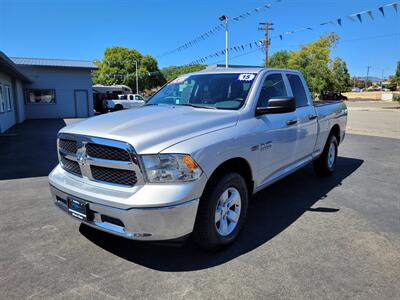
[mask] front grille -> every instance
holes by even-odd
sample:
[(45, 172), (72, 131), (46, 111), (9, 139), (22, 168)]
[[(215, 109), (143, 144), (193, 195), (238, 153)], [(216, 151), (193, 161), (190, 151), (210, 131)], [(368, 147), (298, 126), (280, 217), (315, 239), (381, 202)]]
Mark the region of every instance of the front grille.
[(102, 167), (91, 165), (91, 171), (93, 179), (100, 181), (109, 182), (122, 185), (133, 186), (136, 184), (137, 180), (136, 174), (134, 171), (128, 170), (117, 169)]
[(73, 161), (61, 156), (61, 162), (63, 169), (64, 169), (69, 172), (79, 176), (81, 176), (81, 172), (79, 164), (77, 162)]
[(81, 177), (91, 181), (95, 181), (106, 184), (115, 184), (128, 187), (145, 184), (144, 177), (138, 163), (137, 157), (133, 147), (125, 142), (97, 137), (60, 133), (58, 143), (59, 147), (58, 152), (61, 166), (65, 171)]
[(89, 143), (86, 145), (86, 149), (88, 156), (95, 158), (106, 159), (106, 160), (125, 161), (131, 161), (131, 159), (129, 154), (126, 150), (119, 148), (98, 144)]
[(60, 139), (59, 142), (59, 147), (60, 149), (66, 151), (64, 152), (75, 153), (77, 152), (77, 142), (73, 140), (65, 139)]

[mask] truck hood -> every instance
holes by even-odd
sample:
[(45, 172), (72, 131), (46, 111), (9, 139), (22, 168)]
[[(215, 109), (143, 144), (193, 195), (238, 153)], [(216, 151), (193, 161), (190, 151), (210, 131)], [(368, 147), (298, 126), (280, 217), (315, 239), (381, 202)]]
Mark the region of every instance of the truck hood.
[(158, 153), (170, 146), (188, 139), (211, 132), (236, 125), (239, 115), (239, 111), (204, 109), (185, 106), (163, 106), (148, 106), (110, 113), (95, 117), (90, 118), (64, 127), (60, 132), (100, 137), (128, 142), (134, 147), (137, 153), (141, 154)]

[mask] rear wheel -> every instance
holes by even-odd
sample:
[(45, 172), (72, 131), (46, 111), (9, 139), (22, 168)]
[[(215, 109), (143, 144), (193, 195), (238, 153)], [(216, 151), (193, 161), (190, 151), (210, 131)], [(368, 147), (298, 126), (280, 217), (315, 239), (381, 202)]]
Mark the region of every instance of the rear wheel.
[(323, 153), (321, 154), (319, 158), (314, 161), (314, 169), (317, 175), (322, 176), (328, 176), (332, 174), (333, 174), (334, 170), (335, 170), (338, 152), (338, 145), (337, 138), (333, 135), (331, 135), (328, 139), (327, 143), (325, 146)]
[(235, 240), (244, 223), (247, 211), (248, 201), (248, 192), (246, 183), (242, 176), (236, 173), (228, 173), (211, 182), (201, 199), (194, 229), (193, 236), (194, 241), (200, 246), (207, 249), (213, 249), (230, 244)]

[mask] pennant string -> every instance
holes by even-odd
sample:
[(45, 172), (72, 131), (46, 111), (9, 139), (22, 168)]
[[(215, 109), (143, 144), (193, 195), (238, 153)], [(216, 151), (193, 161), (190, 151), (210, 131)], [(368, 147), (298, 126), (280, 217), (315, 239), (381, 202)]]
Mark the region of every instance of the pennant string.
[[(197, 42), (207, 40), (205, 39), (209, 37), (209, 35), (213, 35), (217, 32), (222, 30), (225, 29), (225, 24), (221, 23), (210, 30), (198, 36), (192, 40), (170, 51), (168, 51), (158, 56), (157, 57), (157, 58), (172, 54), (184, 50), (197, 44)], [(265, 9), (271, 8), (273, 4), (269, 3), (259, 7), (258, 7), (250, 11), (245, 12), (239, 15), (232, 18), (231, 19), (236, 22), (238, 22), (250, 16), (254, 13), (259, 13), (263, 11)], [(273, 2), (279, 3), (282, 0), (274, 0)]]
[[(333, 20), (325, 22), (319, 23), (319, 26), (324, 26), (329, 24), (342, 26), (344, 18), (350, 20), (348, 21), (354, 22), (354, 17), (358, 17), (357, 18), (361, 24), (362, 22), (362, 14), (368, 14), (372, 21), (374, 18), (372, 10), (367, 10), (342, 17), (338, 18), (334, 22)], [(265, 40), (261, 40), (230, 47), (229, 50), (237, 52), (240, 51), (244, 51), (248, 48), (252, 50), (254, 45), (260, 48), (265, 45)], [(304, 27), (295, 30), (287, 31), (278, 35), (271, 37), (273, 39), (280, 38), (278, 39), (283, 40), (283, 36), (292, 35), (293, 33), (308, 30), (313, 30), (313, 27)], [(204, 62), (211, 58), (215, 56), (217, 57), (226, 53), (227, 51), (223, 50), (210, 55), (209, 55), (197, 60), (195, 60), (188, 64), (193, 64), (197, 62)], [(398, 2), (387, 4), (378, 8), (378, 9), (384, 17), (385, 15), (384, 7), (393, 7), (396, 14), (398, 11)], [(238, 19), (245, 18), (247, 14), (252, 12), (247, 12), (239, 16)], [(263, 6), (266, 8), (270, 8), (272, 4), (267, 4)], [(258, 8), (258, 12), (263, 8)], [(276, 2), (281, 2), (278, 0), (276, 0)], [(225, 27), (221, 24), (223, 29)], [(195, 42), (197, 43), (197, 39)], [(256, 9), (253, 10), (256, 11)]]

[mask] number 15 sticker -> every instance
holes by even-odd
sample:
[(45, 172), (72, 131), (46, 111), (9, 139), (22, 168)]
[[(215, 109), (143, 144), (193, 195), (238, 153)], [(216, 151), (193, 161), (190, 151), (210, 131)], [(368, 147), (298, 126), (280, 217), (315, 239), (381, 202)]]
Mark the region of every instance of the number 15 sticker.
[(255, 74), (249, 73), (242, 73), (244, 74), (239, 74), (238, 78), (237, 79), (237, 80), (242, 81), (251, 81), (255, 78)]

